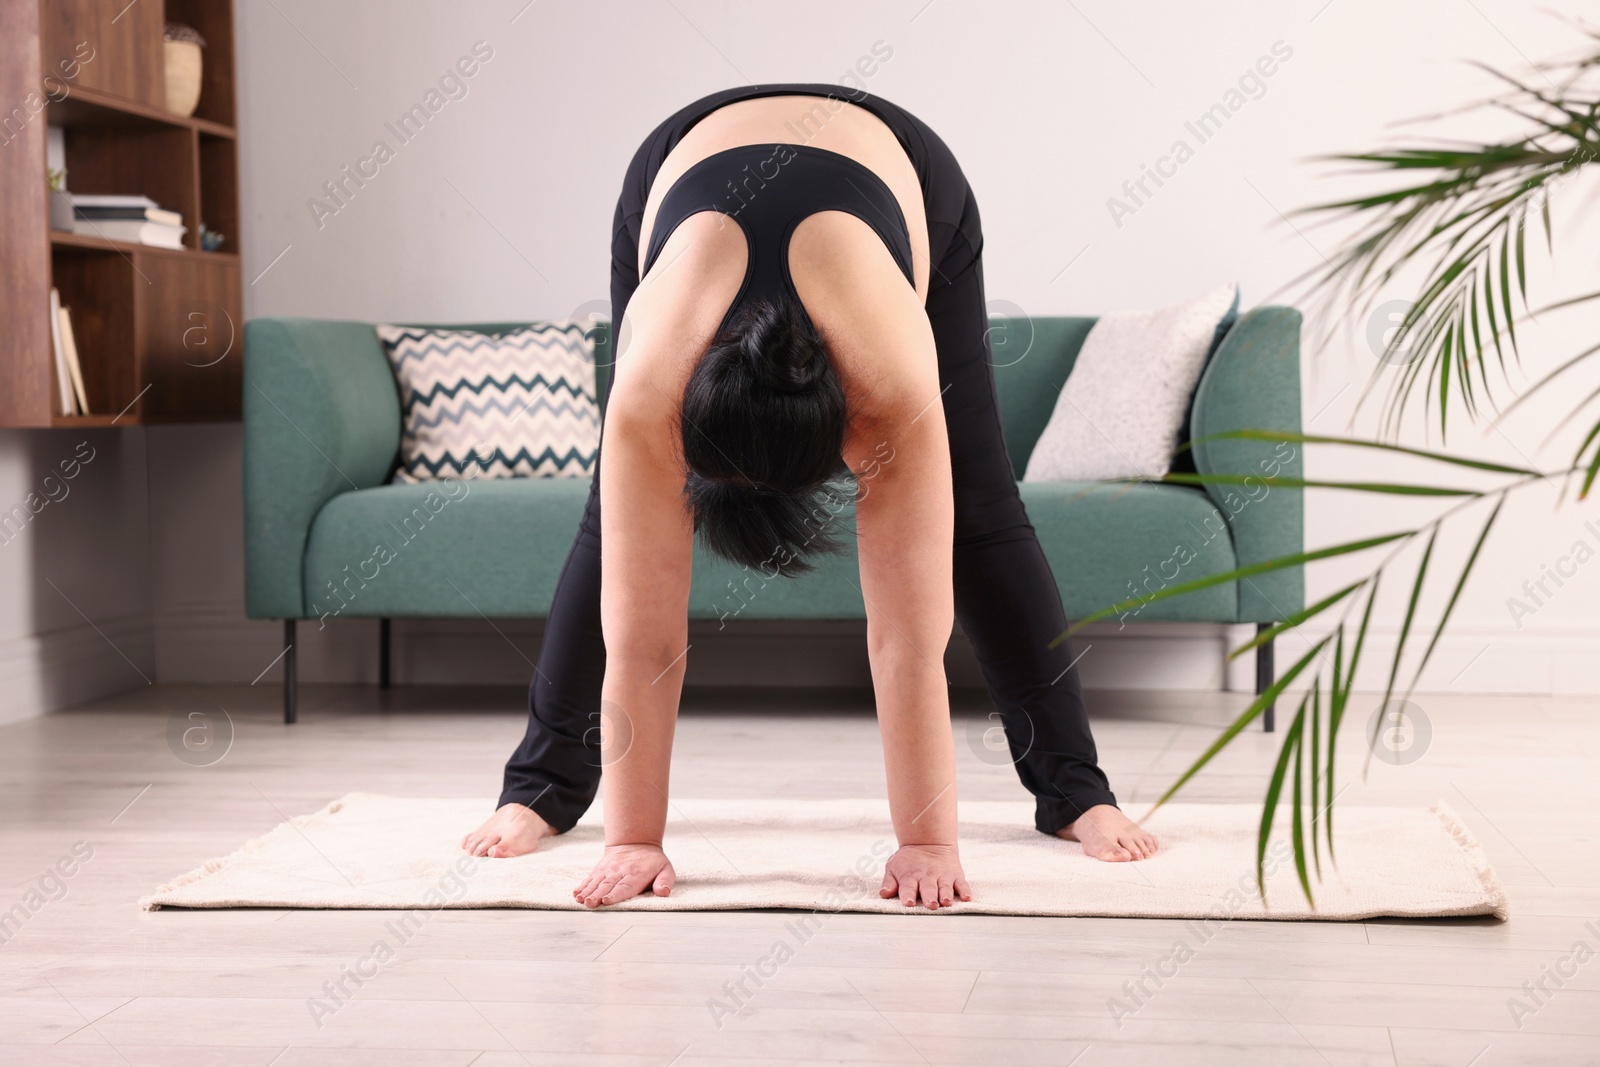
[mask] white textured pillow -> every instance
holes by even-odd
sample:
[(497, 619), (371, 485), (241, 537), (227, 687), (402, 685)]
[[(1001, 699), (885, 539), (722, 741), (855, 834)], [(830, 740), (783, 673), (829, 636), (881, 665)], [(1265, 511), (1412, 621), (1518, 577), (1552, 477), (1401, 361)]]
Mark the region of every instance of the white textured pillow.
[(1029, 482), (1083, 481), (1128, 478), (1158, 478), (1167, 473), (1193, 393), (1216, 340), (1237, 315), (1238, 285), (1229, 283), (1183, 304), (1155, 311), (1112, 313), (1099, 318), (1087, 336), (1051, 416), (1030, 457), (1023, 480)]

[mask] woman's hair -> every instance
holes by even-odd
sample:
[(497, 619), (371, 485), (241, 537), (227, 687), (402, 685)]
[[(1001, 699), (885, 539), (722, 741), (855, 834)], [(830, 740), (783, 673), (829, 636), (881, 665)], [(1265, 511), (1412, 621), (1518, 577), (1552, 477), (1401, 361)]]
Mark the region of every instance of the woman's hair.
[(758, 299), (743, 306), (718, 335), (687, 381), (681, 408), (682, 451), (688, 472), (684, 491), (696, 531), (710, 551), (733, 562), (761, 569), (767, 577), (798, 574), (812, 569), (807, 557), (841, 550), (833, 520), (854, 490), (834, 483), (849, 472), (842, 459), (847, 423), (845, 395), (822, 340), (801, 308), (786, 299), (781, 305)]

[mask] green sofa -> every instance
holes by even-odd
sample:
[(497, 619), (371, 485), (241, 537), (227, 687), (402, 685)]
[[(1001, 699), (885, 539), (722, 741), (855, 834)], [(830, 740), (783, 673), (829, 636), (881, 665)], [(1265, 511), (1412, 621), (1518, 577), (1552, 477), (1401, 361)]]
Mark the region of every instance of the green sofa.
[[(243, 404), (246, 609), (249, 617), (285, 620), (285, 717), (295, 719), (295, 621), (350, 617), (380, 618), (380, 685), (388, 682), (388, 621), (391, 617), (545, 617), (589, 490), (589, 479), (520, 479), (392, 485), (401, 431), (400, 401), (392, 373), (370, 323), (265, 317), (246, 324)], [(1054, 569), (1069, 618), (1080, 618), (1168, 581), (1186, 581), (1303, 550), (1302, 498), (1298, 490), (1263, 485), (1194, 487), (1167, 483), (1023, 483), (1022, 498)], [(1238, 428), (1300, 429), (1299, 342), (1301, 315), (1293, 308), (1266, 306), (1242, 315), (1215, 352), (1194, 395), (1190, 419), (1194, 438)], [(995, 373), (1009, 454), (1020, 478), (1093, 318), (993, 319)], [(697, 545), (689, 610), (693, 619), (864, 619), (853, 553), (829, 560), (804, 579), (768, 581), (707, 555)], [(1303, 608), (1303, 575), (1297, 567), (1150, 603), (1126, 619), (1271, 624)], [(1299, 449), (1248, 440), (1201, 440), (1191, 451), (1199, 472), (1302, 477)], [(1270, 644), (1257, 657), (1257, 692), (1273, 677)], [(603, 335), (596, 356), (602, 383), (611, 357)], [(522, 324), (489, 322), (466, 327), (496, 333)]]

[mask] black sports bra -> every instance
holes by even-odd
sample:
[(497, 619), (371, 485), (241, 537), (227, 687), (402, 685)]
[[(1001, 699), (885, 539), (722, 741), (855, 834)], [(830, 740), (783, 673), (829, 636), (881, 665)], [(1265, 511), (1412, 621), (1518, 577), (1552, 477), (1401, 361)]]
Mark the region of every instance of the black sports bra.
[(804, 312), (789, 271), (788, 248), (794, 229), (807, 217), (825, 211), (843, 211), (865, 221), (882, 239), (909, 282), (915, 287), (909, 231), (899, 203), (888, 187), (873, 171), (845, 155), (802, 145), (768, 143), (740, 146), (715, 153), (694, 164), (669, 188), (658, 210), (643, 270), (647, 274), (673, 231), (690, 215), (712, 210), (733, 218), (745, 233), (749, 259), (743, 283), (719, 326), (719, 333), (748, 299), (765, 299), (777, 305), (787, 298)]

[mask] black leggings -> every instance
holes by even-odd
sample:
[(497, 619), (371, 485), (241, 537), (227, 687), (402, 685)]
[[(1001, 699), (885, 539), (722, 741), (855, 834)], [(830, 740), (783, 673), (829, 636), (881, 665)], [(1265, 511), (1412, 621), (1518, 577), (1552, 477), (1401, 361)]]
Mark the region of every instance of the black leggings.
[[(892, 103), (838, 86), (812, 84), (733, 89), (704, 98), (673, 114), (646, 139), (629, 166), (615, 215), (611, 284), (612, 324), (618, 324), (637, 285), (641, 218), (652, 181), (666, 156), (693, 124), (724, 105), (753, 97), (787, 94), (819, 95), (820, 115), (841, 99), (874, 113), (894, 131), (916, 168), (925, 201), (932, 267), (926, 309), (935, 339), (952, 463), (954, 506), (953, 582), (956, 616), (975, 653), (1006, 732), (1010, 753), (1023, 784), (1036, 797), (1036, 828), (1052, 834), (1094, 805), (1116, 803), (1098, 763), (1070, 645), (1048, 646), (1067, 626), (1056, 582), (1024, 509), (1004, 441), (987, 341), (988, 319), (982, 279), (982, 238), (976, 201), (951, 151), (926, 125)], [(500, 803), (525, 803), (558, 831), (569, 830), (593, 801), (600, 780), (600, 702), (605, 660), (600, 608), (601, 574), (599, 464), (578, 533), (554, 594), (537, 671), (530, 685), (530, 716), (526, 736), (507, 764)]]

